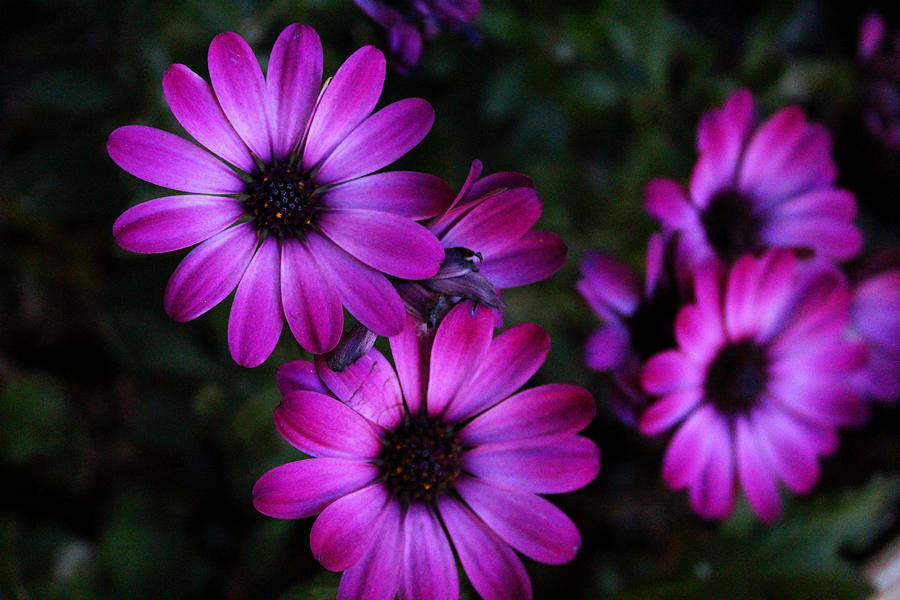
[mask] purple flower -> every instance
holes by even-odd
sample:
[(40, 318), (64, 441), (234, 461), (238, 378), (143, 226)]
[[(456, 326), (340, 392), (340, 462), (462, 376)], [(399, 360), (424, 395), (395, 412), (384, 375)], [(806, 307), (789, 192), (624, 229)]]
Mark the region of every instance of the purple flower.
[(581, 262), (581, 278), (575, 286), (595, 314), (603, 320), (603, 324), (588, 337), (584, 349), (584, 360), (588, 367), (599, 372), (611, 372), (613, 385), (609, 399), (617, 415), (627, 424), (633, 425), (650, 399), (643, 391), (640, 381), (640, 375), (645, 361), (658, 352), (674, 345), (674, 323), (676, 314), (683, 302), (671, 269), (671, 244), (666, 245), (661, 234), (652, 234), (648, 244), (646, 275), (644, 284), (630, 268), (608, 255), (595, 251), (587, 252)]
[(305, 349), (318, 354), (336, 346), (343, 327), (342, 305), (365, 326), (382, 335), (396, 335), (405, 323), (402, 301), (386, 276), (417, 279), (434, 275), (445, 253), (434, 235), (413, 221), (442, 213), (453, 193), (441, 179), (414, 171), (370, 174), (402, 156), (425, 136), (433, 121), (433, 109), (422, 99), (404, 99), (371, 114), (381, 93), (385, 72), (385, 57), (373, 47), (362, 47), (343, 64), (321, 93), (322, 47), (316, 32), (308, 26), (291, 25), (281, 33), (273, 48), (265, 78), (249, 45), (230, 31), (216, 36), (208, 49), (211, 85), (182, 64), (172, 65), (162, 78), (165, 97), (175, 117), (203, 148), (170, 133), (145, 126), (126, 126), (111, 132), (107, 152), (122, 169), (149, 182), (191, 193), (154, 199), (127, 210), (112, 226), (116, 241), (127, 250), (148, 253), (176, 250), (200, 243), (176, 268), (165, 291), (165, 311), (179, 322), (194, 319), (216, 305), (237, 288), (228, 324), (228, 345), (235, 360), (245, 366), (257, 366), (269, 356), (278, 341), (285, 317), (295, 338)]
[(459, 596), (454, 550), (476, 591), (486, 600), (531, 597), (530, 581), (514, 549), (539, 562), (559, 564), (572, 560), (581, 545), (580, 534), (571, 519), (538, 494), (568, 492), (592, 482), (599, 469), (599, 451), (592, 441), (576, 434), (592, 420), (595, 409), (591, 394), (579, 387), (555, 383), (514, 393), (542, 364), (550, 347), (548, 335), (534, 324), (519, 324), (493, 339), (493, 312), (467, 301), (456, 306), (440, 324), (434, 337), (419, 338), (417, 323), (410, 317), (403, 332), (389, 340), (397, 370), (375, 349), (340, 374), (329, 370), (320, 356), (315, 364), (299, 360), (282, 366), (277, 377), (284, 398), (275, 412), (275, 425), (288, 442), (313, 458), (285, 464), (265, 473), (254, 486), (254, 505), (261, 513), (278, 518), (301, 518), (320, 514), (310, 530), (313, 555), (329, 570), (344, 571), (337, 598), (405, 598), (454, 600)]
[(441, 29), (449, 30), (475, 45), (480, 41), (480, 35), (470, 26), (481, 10), (481, 0), (354, 0), (358, 7), (371, 18), (388, 30), (389, 53), (397, 70), (402, 73), (407, 73), (418, 65), (422, 53), (423, 39), (433, 39)]
[(886, 28), (882, 17), (876, 13), (870, 13), (863, 21), (860, 28), (858, 51), (858, 57), (861, 63), (865, 86), (865, 105), (864, 116), (866, 125), (872, 135), (883, 142), (885, 146), (893, 150), (900, 150), (900, 33), (895, 33), (892, 40), (888, 39)]
[(736, 479), (756, 514), (766, 522), (776, 519), (780, 511), (778, 480), (794, 493), (809, 492), (819, 477), (818, 455), (830, 453), (837, 447), (837, 426), (862, 423), (867, 408), (852, 380), (865, 361), (865, 348), (845, 338), (850, 308), (850, 288), (837, 271), (812, 262), (800, 263), (790, 251), (771, 251), (758, 258), (746, 254), (738, 259), (723, 281), (716, 263), (705, 263), (695, 275), (695, 302), (678, 312), (675, 330), (678, 348), (659, 353), (647, 362), (642, 377), (645, 390), (660, 398), (642, 414), (639, 425), (642, 432), (651, 435), (674, 430), (662, 464), (662, 479), (673, 488), (687, 488), (692, 508), (704, 518), (724, 518), (733, 511)]
[(476, 159), (459, 193), (445, 213), (424, 225), (437, 236), (445, 249), (445, 259), (438, 273), (430, 278), (418, 281), (398, 281), (397, 286), (410, 314), (432, 327), (461, 299), (470, 299), (495, 309), (504, 308), (498, 290), (526, 285), (545, 279), (561, 268), (567, 256), (567, 246), (557, 235), (549, 232), (532, 230), (542, 211), (542, 205), (531, 180), (521, 173), (503, 172), (481, 177), (482, 163)]
[(882, 402), (896, 402), (900, 394), (900, 268), (895, 267), (871, 274), (854, 286), (851, 308), (851, 329), (862, 339), (868, 350), (868, 358), (866, 366), (860, 377), (862, 388), (866, 394)]
[(700, 121), (697, 139), (699, 157), (692, 173), (688, 190), (673, 180), (659, 179), (650, 182), (646, 191), (646, 209), (658, 220), (667, 236), (679, 232), (679, 270), (690, 272), (711, 256), (729, 264), (745, 253), (779, 247), (794, 248), (836, 260), (848, 260), (861, 250), (862, 234), (852, 222), (856, 211), (855, 199), (849, 191), (835, 187), (836, 168), (831, 156), (831, 139), (826, 127), (808, 122), (802, 110), (795, 106), (783, 108), (754, 130), (754, 104), (750, 92), (742, 90), (730, 96), (723, 107), (707, 112)]

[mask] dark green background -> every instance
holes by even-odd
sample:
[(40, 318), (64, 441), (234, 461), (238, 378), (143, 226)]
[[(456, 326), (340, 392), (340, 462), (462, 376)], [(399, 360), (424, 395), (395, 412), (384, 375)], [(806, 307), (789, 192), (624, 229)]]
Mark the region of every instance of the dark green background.
[[(303, 355), (288, 333), (266, 364), (250, 371), (231, 362), (225, 337), (229, 300), (190, 324), (175, 324), (161, 310), (166, 280), (184, 252), (146, 257), (121, 251), (111, 237), (111, 223), (125, 208), (166, 193), (119, 170), (105, 154), (105, 138), (118, 125), (145, 124), (181, 132), (164, 103), (160, 77), (167, 66), (178, 61), (206, 76), (206, 48), (216, 32), (236, 30), (265, 58), (279, 32), (292, 21), (313, 25), (324, 42), (328, 75), (356, 48), (369, 42), (383, 47), (383, 32), (347, 0), (283, 1), (46, 1), (3, 3), (0, 21), (0, 469), (0, 599), (332, 598), (340, 576), (324, 571), (310, 556), (308, 537), (311, 520), (277, 521), (256, 513), (249, 500), (253, 482), (270, 467), (299, 458), (272, 427), (271, 414), (280, 399), (273, 380), (276, 366)], [(585, 545), (573, 563), (557, 568), (526, 561), (538, 598), (674, 599), (678, 598), (805, 599), (868, 597), (859, 565), (900, 530), (896, 523), (900, 473), (899, 408), (877, 407), (867, 428), (845, 433), (839, 453), (825, 460), (820, 485), (808, 498), (787, 498), (784, 518), (773, 527), (758, 526), (743, 503), (730, 521), (716, 526), (693, 517), (684, 494), (665, 489), (658, 476), (663, 443), (643, 438), (616, 421), (606, 405), (603, 379), (582, 367), (579, 345), (597, 323), (574, 290), (579, 256), (589, 247), (606, 250), (639, 269), (652, 223), (643, 212), (642, 186), (655, 175), (687, 179), (695, 157), (694, 134), (698, 117), (742, 85), (754, 91), (762, 115), (794, 102), (833, 131), (841, 184), (857, 192), (869, 253), (898, 242), (894, 204), (900, 199), (900, 155), (885, 151), (862, 127), (860, 78), (854, 58), (857, 27), (867, 7), (860, 3), (663, 1), (531, 2), (488, 1), (478, 25), (486, 41), (473, 49), (447, 34), (426, 45), (422, 73), (408, 79), (389, 72), (382, 103), (409, 96), (424, 96), (437, 110), (433, 131), (396, 166), (433, 172), (459, 187), (473, 158), (483, 159), (487, 172), (512, 169), (532, 176), (545, 205), (539, 227), (560, 233), (571, 252), (564, 269), (547, 282), (506, 292), (507, 324), (536, 321), (553, 336), (550, 358), (531, 384), (559, 381), (583, 384), (598, 397), (599, 415), (588, 431), (604, 453), (602, 475), (586, 489), (553, 499), (580, 525)], [(465, 582), (461, 597), (476, 597)], [(900, 26), (897, 10), (887, 18)]]

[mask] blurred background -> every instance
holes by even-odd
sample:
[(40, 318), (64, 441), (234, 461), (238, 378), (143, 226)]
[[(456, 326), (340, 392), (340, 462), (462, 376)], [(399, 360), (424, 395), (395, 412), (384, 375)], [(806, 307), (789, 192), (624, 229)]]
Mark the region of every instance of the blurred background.
[[(288, 333), (266, 364), (251, 371), (232, 363), (225, 337), (229, 300), (192, 323), (174, 324), (161, 309), (165, 282), (184, 253), (138, 255), (119, 250), (110, 234), (113, 221), (126, 207), (166, 193), (119, 170), (105, 154), (106, 136), (119, 125), (143, 124), (183, 133), (165, 105), (160, 80), (167, 65), (182, 62), (206, 77), (206, 52), (213, 35), (228, 29), (244, 35), (264, 61), (278, 33), (292, 21), (311, 24), (323, 39), (327, 75), (363, 43), (385, 47), (384, 32), (349, 0), (35, 1), (2, 3), (0, 62), (0, 599), (333, 598), (340, 575), (323, 570), (309, 553), (310, 520), (278, 521), (255, 512), (249, 491), (268, 468), (300, 457), (277, 435), (270, 417), (280, 398), (273, 376), (278, 365), (304, 355)], [(824, 461), (820, 484), (809, 497), (787, 498), (783, 518), (770, 528), (758, 524), (743, 503), (725, 524), (705, 523), (691, 513), (685, 494), (668, 490), (658, 478), (663, 443), (643, 437), (616, 420), (606, 402), (605, 379), (582, 366), (581, 343), (598, 323), (574, 290), (579, 259), (586, 248), (604, 249), (640, 270), (652, 221), (643, 213), (643, 185), (655, 175), (687, 180), (695, 157), (694, 136), (698, 117), (740, 86), (751, 89), (763, 116), (786, 104), (799, 104), (833, 132), (840, 184), (856, 192), (869, 255), (899, 242), (900, 153), (886, 148), (863, 127), (863, 83), (855, 54), (859, 23), (866, 12), (878, 8), (892, 28), (900, 28), (897, 2), (834, 3), (823, 0), (724, 3), (711, 0), (487, 1), (477, 25), (485, 40), (475, 49), (447, 32), (425, 46), (422, 71), (408, 78), (389, 71), (381, 104), (408, 96), (425, 97), (436, 109), (436, 123), (426, 140), (394, 166), (431, 172), (459, 187), (474, 157), (483, 160), (486, 172), (516, 170), (533, 177), (545, 208), (538, 228), (555, 231), (569, 244), (569, 261), (547, 282), (505, 292), (507, 324), (535, 321), (551, 332), (552, 353), (530, 386), (557, 381), (581, 384), (595, 393), (600, 411), (588, 432), (603, 451), (603, 470), (593, 485), (552, 499), (580, 525), (584, 546), (573, 563), (557, 568), (526, 561), (537, 598), (670, 599), (861, 599), (873, 596), (863, 571), (868, 560), (900, 533), (900, 408), (876, 407), (868, 426), (843, 433), (839, 452)], [(478, 596), (463, 582), (462, 599)]]

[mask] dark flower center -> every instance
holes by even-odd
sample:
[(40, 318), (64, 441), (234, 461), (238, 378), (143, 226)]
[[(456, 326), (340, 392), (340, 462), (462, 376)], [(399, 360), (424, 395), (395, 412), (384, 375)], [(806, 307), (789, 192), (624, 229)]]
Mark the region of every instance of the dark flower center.
[(720, 258), (730, 263), (743, 253), (756, 251), (761, 247), (759, 234), (763, 221), (753, 210), (750, 200), (745, 196), (733, 190), (725, 190), (713, 196), (701, 217), (702, 223), (708, 240)]
[(406, 417), (396, 428), (385, 436), (384, 445), (379, 461), (386, 484), (394, 497), (407, 504), (413, 500), (432, 501), (450, 489), (460, 473), (461, 446), (454, 427), (426, 416)]
[(247, 198), (244, 202), (245, 210), (252, 218), (260, 233), (272, 233), (281, 237), (287, 236), (300, 237), (312, 226), (317, 207), (313, 197), (315, 186), (306, 174), (280, 164), (275, 164), (257, 176), (249, 186)]
[(742, 340), (724, 346), (712, 362), (707, 372), (704, 384), (705, 395), (722, 413), (733, 414), (747, 411), (757, 403), (766, 386), (770, 362), (763, 348), (749, 340)]
[(624, 321), (630, 333), (632, 346), (636, 355), (644, 361), (661, 351), (677, 345), (674, 335), (674, 325), (678, 310), (681, 305), (681, 299), (674, 285), (660, 285), (649, 299), (640, 303), (636, 311)]

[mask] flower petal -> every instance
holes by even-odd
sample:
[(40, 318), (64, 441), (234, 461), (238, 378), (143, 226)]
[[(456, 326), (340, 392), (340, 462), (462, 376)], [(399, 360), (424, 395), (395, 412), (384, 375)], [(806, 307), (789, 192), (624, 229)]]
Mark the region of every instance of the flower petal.
[(532, 377), (544, 362), (549, 351), (550, 343), (549, 335), (540, 327), (534, 324), (527, 323), (510, 328), (491, 341), (486, 353), (480, 358), (472, 375), (460, 387), (445, 416), (449, 420), (453, 421), (471, 416), (497, 403), (516, 391)]
[(386, 428), (392, 428), (402, 420), (404, 414), (402, 396), (399, 382), (392, 366), (378, 350), (373, 349), (341, 372), (335, 372), (328, 368), (325, 357), (321, 355), (315, 358), (317, 373), (336, 397), (368, 419)]
[(272, 158), (268, 124), (266, 112), (266, 95), (265, 82), (258, 62), (252, 50), (245, 40), (234, 32), (224, 32), (217, 35), (210, 44), (208, 55), (208, 66), (212, 85), (219, 103), (233, 127), (258, 158), (267, 163)]
[(463, 454), (462, 466), (468, 472), (490, 482), (522, 489), (539, 494), (568, 492), (581, 488), (595, 479), (600, 469), (600, 454), (596, 444), (580, 435), (549, 442), (542, 440), (537, 440), (531, 443), (516, 441), (481, 445)]
[(329, 206), (337, 208), (366, 209), (386, 212), (418, 220), (434, 216), (443, 212), (453, 199), (452, 188), (443, 180), (430, 174), (408, 171), (392, 171), (373, 174), (343, 183), (327, 190), (323, 197), (323, 202)]
[(218, 304), (237, 286), (253, 256), (257, 245), (257, 237), (255, 229), (249, 222), (228, 229), (207, 240), (189, 253), (176, 268), (169, 280), (164, 297), (164, 306), (167, 313), (177, 321), (183, 322), (196, 318)]
[(642, 374), (642, 383), (648, 394), (661, 395), (687, 388), (696, 387), (703, 381), (704, 373), (702, 368), (679, 350), (668, 350), (659, 353), (650, 358), (645, 365)]
[(372, 424), (354, 410), (337, 399), (316, 392), (302, 391), (291, 392), (284, 397), (274, 413), (274, 423), (280, 434), (292, 445), (299, 450), (312, 456), (357, 459), (370, 459), (376, 457), (381, 450), (380, 440)]
[(530, 188), (517, 188), (499, 192), (489, 196), (478, 204), (442, 236), (441, 241), (445, 247), (463, 247), (489, 256), (493, 253), (501, 253), (509, 243), (519, 239), (534, 225), (541, 213), (541, 203), (535, 191)]
[(108, 154), (117, 165), (134, 176), (160, 186), (187, 192), (206, 194), (219, 194), (238, 193), (244, 190), (245, 184), (235, 173), (222, 162), (198, 146), (178, 136), (165, 131), (143, 126), (124, 126), (111, 132), (107, 145)]
[(810, 491), (818, 479), (820, 471), (814, 447), (808, 443), (804, 436), (805, 430), (797, 426), (793, 416), (769, 406), (753, 414), (754, 428), (758, 436), (757, 442), (760, 449), (765, 453), (766, 459), (778, 476), (792, 492), (802, 494)]
[(444, 318), (439, 326), (434, 339), (431, 356), (427, 397), (427, 413), (432, 416), (441, 414), (454, 397), (459, 389), (477, 369), (483, 355), (487, 352), (492, 339), (494, 319), (493, 311), (484, 306), (476, 305), (470, 301), (465, 301), (456, 305)]
[(694, 387), (674, 392), (664, 396), (645, 410), (641, 415), (639, 423), (639, 430), (646, 435), (656, 435), (668, 429), (678, 423), (696, 407), (703, 398), (702, 389)]
[(703, 405), (696, 411), (678, 428), (667, 449), (662, 463), (662, 476), (667, 485), (675, 489), (685, 487), (693, 483), (702, 472), (706, 465), (715, 438), (713, 434), (716, 429), (718, 418), (713, 407), (709, 405)]
[(282, 395), (286, 395), (291, 392), (301, 390), (319, 392), (327, 395), (331, 393), (316, 373), (314, 364), (308, 361), (302, 360), (296, 360), (284, 364), (279, 367), (276, 374), (277, 387)]
[(480, 272), (493, 284), (501, 289), (526, 285), (540, 281), (556, 273), (563, 265), (567, 256), (567, 246), (560, 237), (552, 233), (541, 231), (530, 231), (517, 240), (513, 241), (503, 248), (485, 255), (483, 261), (479, 265)]
[(125, 211), (113, 224), (113, 234), (120, 247), (133, 252), (150, 253), (168, 252), (188, 247), (206, 240), (235, 222), (245, 213), (240, 201), (229, 198), (191, 194), (158, 198), (141, 203)]
[(752, 509), (764, 522), (772, 522), (780, 515), (780, 502), (775, 479), (770, 467), (766, 462), (757, 444), (755, 432), (745, 418), (737, 418), (736, 423), (736, 455), (739, 479)]
[(445, 495), (438, 499), (438, 509), (464, 569), (477, 593), (485, 600), (532, 600), (532, 591), (530, 581), (523, 565), (511, 548), (492, 531), (489, 527), (454, 498)]
[(315, 458), (297, 461), (278, 466), (264, 474), (253, 487), (253, 504), (258, 511), (270, 517), (289, 519), (303, 518), (316, 515), (333, 501), (364, 486), (374, 480), (380, 474), (377, 466), (357, 461), (335, 458)]
[[(730, 340), (740, 340), (749, 336), (753, 333), (754, 317), (756, 313), (756, 290), (760, 274), (758, 262), (752, 254), (745, 254), (737, 259), (729, 274), (725, 292), (725, 309), (724, 313), (727, 335)], [(716, 327), (709, 327), (713, 332)]]
[(696, 227), (699, 221), (699, 216), (697, 208), (691, 204), (683, 187), (678, 182), (668, 179), (659, 178), (649, 182), (645, 188), (645, 208), (649, 215), (658, 221), (663, 231), (668, 232), (684, 229), (688, 227)]
[(633, 355), (632, 351), (630, 334), (627, 328), (620, 323), (610, 322), (595, 330), (586, 340), (584, 348), (584, 360), (588, 367), (599, 372), (604, 372), (614, 370), (624, 365)]
[(343, 327), (343, 313), (340, 298), (330, 279), (320, 267), (315, 257), (299, 239), (285, 239), (282, 243), (281, 270), (281, 296), (288, 325), (295, 338), (302, 347), (312, 353), (323, 353), (335, 348), (340, 338)]
[(733, 510), (735, 501), (734, 467), (732, 438), (727, 425), (723, 419), (716, 419), (712, 424), (712, 429), (707, 433), (711, 439), (711, 446), (705, 466), (700, 474), (690, 486), (689, 495), (691, 504), (695, 511), (704, 518), (715, 519), (727, 518)]
[(852, 222), (817, 215), (780, 218), (768, 222), (758, 233), (767, 245), (810, 249), (827, 257), (842, 261), (854, 258), (863, 248), (863, 234)]
[(270, 236), (260, 246), (237, 287), (228, 323), (228, 342), (231, 355), (237, 363), (247, 367), (256, 367), (267, 359), (276, 346), (283, 328), (284, 318), (280, 292), (280, 252), (276, 238)]
[(581, 546), (581, 538), (575, 525), (561, 510), (548, 501), (530, 492), (511, 487), (494, 484), (470, 477), (462, 477), (457, 481), (456, 490), (472, 511), (506, 542), (515, 549), (532, 559), (549, 564), (561, 564), (571, 561)]
[(371, 173), (392, 163), (405, 154), (422, 140), (431, 128), (434, 120), (434, 111), (427, 101), (417, 98), (408, 98), (388, 105), (369, 117), (349, 133), (328, 156), (315, 176), (316, 183), (327, 184), (347, 181)]
[(530, 440), (539, 443), (573, 435), (588, 425), (595, 415), (596, 409), (593, 397), (583, 387), (567, 384), (549, 384), (523, 391), (510, 397), (499, 404), (477, 416), (460, 431), (460, 441), (469, 446), (477, 446), (487, 443)]
[(337, 600), (393, 600), (401, 581), (401, 563), (399, 558), (403, 550), (402, 511), (398, 502), (389, 502), (385, 508), (383, 521), (373, 543), (363, 557), (346, 569), (338, 587)]
[(292, 24), (281, 33), (275, 43), (268, 63), (266, 81), (266, 97), (271, 129), (273, 150), (276, 158), (283, 159), (290, 155), (303, 136), (317, 98), (322, 79), (323, 57), (321, 41), (313, 28), (306, 25)]
[(357, 50), (344, 62), (324, 89), (312, 116), (303, 155), (302, 167), (309, 169), (318, 164), (352, 130), (372, 112), (381, 93), (385, 75), (386, 65), (383, 54), (372, 46), (366, 46)]
[(166, 100), (174, 116), (187, 132), (202, 145), (239, 168), (247, 172), (252, 172), (254, 165), (253, 159), (246, 145), (234, 129), (222, 110), (210, 85), (200, 76), (182, 64), (175, 64), (167, 69), (163, 77), (163, 87)]
[(403, 550), (402, 577), (400, 587), (400, 599), (405, 600), (457, 600), (459, 593), (459, 584), (453, 551), (440, 523), (432, 508), (417, 502), (409, 504), (403, 525)]
[(378, 271), (406, 279), (425, 279), (436, 274), (444, 257), (444, 248), (434, 235), (423, 226), (406, 217), (379, 211), (356, 209), (331, 209), (320, 213), (316, 224), (324, 234), (351, 255)]
[(337, 246), (329, 240), (319, 235), (308, 235), (305, 241), (308, 249), (315, 257), (323, 274), (335, 289), (349, 312), (368, 328), (378, 334), (386, 336), (396, 335), (402, 329), (405, 319), (405, 312), (401, 298), (395, 289), (383, 274), (364, 264)]
[(425, 401), (428, 383), (428, 371), (430, 359), (432, 338), (428, 333), (423, 331), (420, 323), (413, 316), (407, 315), (403, 330), (397, 335), (389, 339), (390, 346), (402, 392), (409, 413), (415, 415), (419, 412), (421, 405)]
[(310, 544), (314, 557), (327, 569), (333, 571), (345, 570), (357, 563), (372, 547), (388, 514), (393, 515), (397, 508), (397, 503), (391, 500), (384, 484), (376, 483), (342, 497), (327, 506), (313, 524), (310, 534)]
[(602, 318), (607, 319), (610, 312), (616, 315), (630, 315), (635, 311), (641, 296), (641, 282), (637, 275), (629, 268), (611, 256), (595, 251), (585, 252), (580, 265), (582, 277), (577, 284), (577, 289), (595, 312)]
[(705, 364), (712, 361), (712, 357), (721, 347), (725, 341), (724, 333), (719, 324), (708, 322), (699, 307), (695, 305), (689, 305), (682, 308), (677, 315), (675, 325), (675, 334), (678, 345), (693, 360), (699, 363)]

